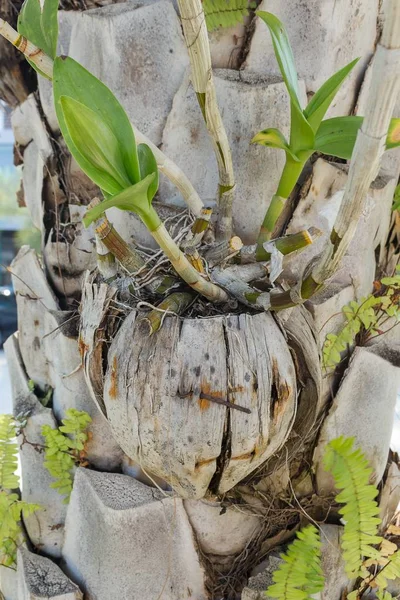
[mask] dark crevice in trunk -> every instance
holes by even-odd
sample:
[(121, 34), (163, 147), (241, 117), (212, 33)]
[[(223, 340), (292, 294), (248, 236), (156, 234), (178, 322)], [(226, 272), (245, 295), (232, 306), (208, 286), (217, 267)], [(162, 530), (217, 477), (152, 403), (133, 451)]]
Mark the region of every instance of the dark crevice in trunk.
[(262, 0), (256, 0), (254, 9), (250, 11), (250, 21), (246, 28), (244, 43), (243, 43), (241, 51), (238, 58), (238, 68), (239, 70), (243, 67), (250, 49), (251, 43), (255, 30), (256, 19), (257, 19), (255, 12), (259, 5), (261, 4)]
[[(216, 461), (217, 465), (215, 472), (210, 483), (209, 488), (212, 493), (217, 493), (223, 472), (226, 465), (230, 460), (232, 451), (231, 444), (232, 439), (231, 422), (231, 409), (227, 408), (226, 411), (223, 437), (221, 445), (221, 452)], [(229, 321), (223, 321), (223, 329), (226, 351), (226, 361), (227, 383), (227, 399), (230, 400), (229, 393), (230, 368), (229, 361), (229, 341), (227, 333), (227, 328)]]

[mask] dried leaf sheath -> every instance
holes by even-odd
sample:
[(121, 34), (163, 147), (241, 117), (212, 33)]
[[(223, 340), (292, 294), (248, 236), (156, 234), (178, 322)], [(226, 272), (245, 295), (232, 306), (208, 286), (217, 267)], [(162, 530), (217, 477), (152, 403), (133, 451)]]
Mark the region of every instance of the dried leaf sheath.
[(48, 56), (45, 53), (19, 33), (0, 17), (0, 34), (24, 54), (25, 57), (32, 63), (46, 76), (50, 79), (52, 78), (53, 66), (53, 60)]
[(172, 239), (162, 223), (155, 231), (150, 232), (157, 243), (171, 262), (172, 265), (183, 280), (197, 292), (214, 302), (224, 302), (228, 300), (228, 296), (223, 289), (203, 278), (200, 274), (190, 263), (186, 257)]
[(348, 181), (340, 209), (331, 234), (330, 241), (320, 262), (314, 269), (308, 285), (320, 285), (332, 275), (346, 252), (353, 237), (361, 214), (364, 208), (369, 187), (378, 173), (394, 108), (400, 89), (400, 4), (397, 0), (387, 1), (387, 13), (381, 40), (376, 53), (368, 99), (366, 115), (358, 135), (351, 162)]
[(217, 103), (215, 87), (212, 73), (211, 58), (205, 17), (201, 0), (178, 0), (184, 34), (191, 64), (191, 78), (206, 125), (211, 138), (218, 166), (219, 176), (219, 189), (218, 193), (219, 205), (219, 211), (217, 227), (217, 238), (222, 239), (229, 239), (232, 235), (232, 208), (235, 183), (233, 169), (232, 158), (228, 140)]

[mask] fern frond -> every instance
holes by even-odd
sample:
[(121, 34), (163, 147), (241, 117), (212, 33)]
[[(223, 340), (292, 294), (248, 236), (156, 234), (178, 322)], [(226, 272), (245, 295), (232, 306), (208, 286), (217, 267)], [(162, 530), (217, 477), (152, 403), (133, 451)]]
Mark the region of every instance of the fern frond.
[(327, 445), (324, 457), (324, 466), (333, 476), (336, 488), (342, 490), (336, 497), (337, 502), (345, 504), (339, 511), (345, 523), (342, 539), (343, 556), (347, 575), (352, 579), (362, 575), (361, 568), (364, 557), (373, 558), (379, 560), (381, 556), (380, 552), (373, 546), (382, 542), (382, 538), (376, 534), (381, 520), (377, 517), (379, 510), (376, 500), (374, 500), (378, 493), (377, 488), (369, 483), (372, 472), (365, 457), (359, 449), (354, 449), (354, 438), (345, 438), (341, 437), (332, 441)]
[(210, 31), (220, 28), (225, 28), (234, 26), (238, 23), (242, 22), (244, 17), (248, 14), (250, 6), (249, 0), (203, 0), (203, 7), (206, 19), (207, 28)]
[(383, 313), (390, 317), (400, 321), (400, 300), (398, 292), (400, 289), (400, 266), (397, 266), (394, 276), (382, 278), (380, 282), (376, 282), (379, 290), (385, 285), (384, 292), (381, 296), (375, 296), (371, 294), (358, 302), (352, 301), (341, 309), (347, 321), (337, 335), (333, 334), (327, 334), (322, 351), (323, 362), (323, 366), (327, 369), (335, 368), (341, 361), (341, 355), (347, 348), (355, 343), (356, 337), (362, 330), (368, 333), (376, 332), (381, 333), (379, 329), (380, 317)]
[(381, 280), (381, 283), (385, 285), (390, 286), (396, 289), (396, 290), (400, 289), (400, 265), (397, 265), (396, 268), (394, 276), (390, 277), (386, 277)]
[(13, 416), (5, 414), (7, 415), (0, 415), (0, 489), (14, 489), (19, 487), (19, 477), (15, 474), (18, 464), (17, 456), (18, 452), (18, 446), (15, 441), (16, 433), (16, 428)]
[(17, 494), (9, 493), (0, 490), (0, 564), (11, 568), (15, 564), (16, 556), (16, 550), (22, 539), (22, 532), (20, 523), (21, 519), (21, 513), (23, 510), (26, 516), (40, 509), (40, 505), (31, 504), (21, 501)]
[(87, 440), (88, 436), (86, 431), (88, 426), (92, 420), (88, 413), (71, 408), (66, 411), (66, 417), (62, 421), (63, 425), (59, 427), (59, 431), (70, 436), (71, 442), (72, 442), (71, 447), (73, 450), (82, 451)]
[(380, 297), (376, 297), (371, 294), (358, 302), (352, 301), (343, 307), (342, 311), (347, 321), (337, 335), (333, 334), (327, 334), (323, 349), (323, 364), (325, 368), (333, 368), (339, 364), (341, 359), (341, 353), (350, 345), (354, 344), (356, 337), (363, 327), (367, 330), (374, 327), (377, 323), (378, 317), (376, 309), (381, 304), (384, 299)]
[[(58, 488), (60, 494), (65, 495), (68, 502), (73, 483), (72, 476), (72, 470), (75, 464), (75, 460), (70, 453), (72, 443), (70, 439), (64, 435), (57, 429), (53, 429), (48, 425), (42, 426), (42, 434), (44, 438), (46, 447), (45, 452), (45, 457), (44, 466), (56, 481), (50, 486)], [(62, 487), (59, 485), (62, 481)]]
[(376, 596), (378, 600), (394, 600), (395, 597), (394, 597), (388, 592), (386, 590), (378, 589), (376, 593)]
[(63, 502), (68, 503), (73, 485), (73, 469), (75, 464), (79, 464), (81, 458), (85, 456), (85, 446), (88, 439), (87, 427), (93, 419), (85, 412), (70, 408), (66, 411), (66, 415), (62, 422), (64, 424), (57, 429), (52, 429), (49, 425), (42, 426), (42, 434), (45, 440), (45, 459), (44, 466), (56, 481), (51, 484), (50, 487), (57, 490), (59, 494), (66, 496)]
[(368, 582), (372, 582), (382, 590), (386, 588), (388, 584), (388, 581), (392, 581), (400, 577), (400, 554), (398, 550), (390, 556), (385, 558), (381, 558), (379, 562), (380, 569), (379, 572), (374, 575), (370, 575), (370, 576), (367, 580)]
[(281, 556), (284, 561), (280, 566), (273, 574), (273, 578), (274, 584), (269, 587), (267, 591), (267, 595), (278, 600), (306, 600), (310, 599), (312, 595), (322, 591), (324, 584), (324, 580), (321, 565), (321, 544), (318, 531), (314, 526), (310, 525), (297, 533), (297, 538), (289, 547), (286, 553)]

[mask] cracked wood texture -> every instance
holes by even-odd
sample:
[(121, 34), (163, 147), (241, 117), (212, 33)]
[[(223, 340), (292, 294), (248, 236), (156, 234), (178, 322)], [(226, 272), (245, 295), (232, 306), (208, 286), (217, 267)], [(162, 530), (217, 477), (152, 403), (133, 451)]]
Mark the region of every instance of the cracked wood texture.
[[(127, 454), (147, 470), (166, 480), (184, 498), (202, 498), (209, 489), (221, 493), (227, 491), (271, 456), (283, 445), (290, 431), (296, 410), (297, 398), (295, 369), (285, 338), (270, 314), (232, 316), (180, 321), (174, 318), (165, 319), (163, 327), (154, 337), (142, 338), (137, 323), (137, 314), (133, 311), (125, 320), (110, 348), (104, 390), (104, 401), (115, 438)], [(251, 412), (235, 409), (216, 403), (214, 399), (228, 401)]]

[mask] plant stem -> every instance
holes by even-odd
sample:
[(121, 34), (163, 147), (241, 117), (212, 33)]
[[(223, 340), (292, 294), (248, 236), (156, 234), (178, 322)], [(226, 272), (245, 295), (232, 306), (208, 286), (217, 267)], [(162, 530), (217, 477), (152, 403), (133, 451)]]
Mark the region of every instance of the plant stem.
[(111, 252), (109, 250), (96, 233), (96, 241), (97, 263), (97, 267), (103, 278), (107, 282), (112, 281), (117, 275), (118, 270), (114, 254)]
[(346, 187), (340, 208), (327, 245), (319, 261), (295, 288), (281, 293), (271, 294), (271, 310), (280, 310), (300, 304), (315, 294), (334, 273), (352, 241), (367, 200), (370, 185), (379, 173), (381, 159), (385, 150), (387, 134), (394, 109), (400, 90), (400, 4), (399, 0), (386, 0), (386, 16), (381, 39), (376, 51), (368, 97), (366, 115), (359, 131), (353, 152)]
[(367, 103), (366, 115), (358, 134), (351, 161), (347, 183), (341, 205), (326, 248), (321, 258), (303, 284), (306, 292), (322, 285), (336, 270), (347, 250), (355, 234), (359, 220), (365, 207), (369, 189), (372, 182), (378, 174), (382, 157), (385, 150), (386, 138), (394, 108), (400, 91), (400, 4), (399, 0), (388, 0), (386, 4), (386, 17), (381, 38), (376, 51)]
[(154, 144), (132, 124), (136, 140), (138, 144), (143, 143), (147, 144), (152, 151), (156, 160), (158, 168), (179, 190), (187, 206), (198, 219), (202, 219), (202, 212), (204, 208), (203, 203), (190, 181), (183, 171)]
[(197, 218), (182, 245), (183, 248), (190, 247), (194, 247), (198, 246), (201, 242), (205, 233), (209, 226), (212, 214), (212, 209), (210, 208), (203, 207), (200, 214)]
[(223, 241), (218, 244), (212, 246), (206, 250), (204, 256), (207, 261), (215, 265), (225, 260), (234, 256), (240, 252), (243, 245), (242, 240), (237, 236), (233, 236), (230, 240)]
[(231, 239), (232, 235), (232, 209), (235, 183), (231, 153), (227, 136), (218, 107), (215, 86), (212, 73), (211, 57), (205, 17), (201, 0), (178, 0), (184, 35), (190, 59), (192, 83), (203, 115), (204, 120), (211, 138), (218, 166), (219, 175), (218, 198), (219, 211), (217, 223), (217, 240)]
[(199, 253), (196, 247), (190, 246), (186, 248), (185, 249), (185, 254), (187, 257), (191, 265), (200, 273), (204, 275), (206, 274), (202, 258)]
[(224, 268), (224, 273), (228, 276), (246, 283), (259, 279), (264, 279), (268, 274), (268, 263), (264, 262), (254, 262), (247, 264), (234, 264)]
[(185, 282), (197, 292), (214, 302), (223, 302), (228, 300), (228, 296), (224, 290), (203, 278), (200, 274), (190, 263), (186, 257), (170, 236), (162, 222), (155, 231), (149, 231), (157, 243), (164, 252), (179, 275)]
[[(133, 275), (146, 264), (145, 262), (138, 252), (131, 248), (118, 233), (110, 222), (104, 212), (101, 217), (94, 222), (96, 236), (114, 256), (129, 275)], [(95, 197), (89, 205), (88, 209), (101, 203), (99, 199)]]
[(212, 271), (212, 276), (213, 280), (223, 287), (243, 304), (256, 310), (261, 310), (268, 311), (271, 307), (270, 296), (269, 292), (262, 292), (253, 288), (241, 279), (237, 277), (235, 272), (230, 269), (225, 269), (217, 268)]
[(153, 334), (161, 328), (165, 316), (172, 313), (176, 315), (182, 314), (190, 305), (193, 301), (195, 296), (191, 293), (185, 292), (176, 292), (167, 297), (158, 305), (156, 309), (151, 310), (147, 315), (140, 320), (140, 329), (143, 335), (147, 334), (149, 336)]
[(25, 55), (25, 57), (38, 67), (42, 73), (46, 75), (50, 79), (52, 79), (53, 69), (53, 60), (41, 50), (20, 34), (10, 25), (7, 22), (0, 18), (0, 35), (6, 39), (20, 51)]
[[(307, 230), (301, 231), (297, 233), (277, 238), (268, 242), (270, 244), (274, 244), (277, 249), (285, 256), (295, 252), (301, 251), (313, 243), (323, 233), (317, 228), (311, 227)], [(257, 253), (258, 246), (254, 245), (249, 246), (244, 246), (240, 251), (237, 262), (241, 264), (246, 264), (258, 261), (264, 262), (270, 260), (272, 254), (263, 248), (263, 253)]]
[[(141, 255), (128, 245), (115, 229), (108, 219), (104, 212), (101, 217), (94, 222), (95, 232), (96, 237), (118, 261), (126, 272), (134, 278), (139, 280), (146, 275), (145, 262)], [(163, 294), (169, 289), (177, 284), (178, 280), (170, 276), (161, 276), (154, 279), (145, 286), (151, 293), (158, 294)], [(100, 203), (99, 198), (93, 199), (88, 208), (95, 206)], [(99, 271), (104, 274), (101, 267), (98, 262)], [(136, 275), (140, 270), (140, 276)]]
[(292, 192), (298, 180), (305, 165), (306, 160), (298, 162), (294, 161), (289, 155), (287, 155), (285, 164), (276, 193), (272, 198), (263, 221), (257, 241), (257, 260), (265, 260), (265, 251), (262, 245), (272, 238), (278, 220), (282, 212), (287, 200)]

